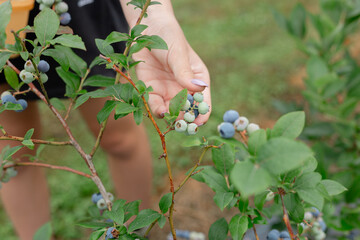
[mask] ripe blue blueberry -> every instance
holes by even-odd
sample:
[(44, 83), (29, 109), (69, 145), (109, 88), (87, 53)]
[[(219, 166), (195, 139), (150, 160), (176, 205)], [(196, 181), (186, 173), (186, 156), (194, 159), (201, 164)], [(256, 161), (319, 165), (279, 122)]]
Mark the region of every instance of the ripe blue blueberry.
[(320, 216), (320, 212), (317, 208), (313, 207), (312, 208), (312, 212), (311, 212), (314, 217), (316, 218)]
[(189, 125), (188, 123), (187, 132), (190, 136), (191, 135), (195, 135), (197, 132), (198, 127), (197, 124), (193, 123), (190, 123)]
[(43, 60), (42, 60), (38, 63), (38, 67), (37, 65), (39, 71), (43, 73), (45, 73), (49, 71), (50, 67), (50, 66), (47, 61)]
[(236, 129), (236, 130), (241, 131), (245, 130), (247, 127), (249, 123), (249, 120), (245, 117), (239, 117), (234, 123), (234, 125)]
[(93, 194), (91, 199), (94, 204), (96, 204), (99, 200), (103, 198), (101, 194), (102, 193), (95, 193)]
[(246, 129), (248, 134), (250, 134), (260, 129), (259, 125), (252, 123), (250, 123), (247, 127)]
[(280, 233), (279, 237), (282, 238), (290, 238), (290, 236), (288, 232), (287, 231), (284, 231), (280, 232)]
[(189, 100), (186, 100), (185, 105), (183, 106), (181, 110), (183, 111), (187, 111), (191, 106), (191, 104)]
[(275, 229), (274, 229), (270, 231), (267, 236), (267, 240), (278, 240), (278, 239), (280, 235), (279, 231)]
[(24, 68), (27, 72), (31, 72), (34, 73), (35, 71), (35, 69), (31, 61), (29, 60), (24, 64)]
[(34, 79), (34, 77), (32, 73), (25, 70), (22, 70), (19, 75), (20, 78), (23, 82), (27, 83), (31, 83)]
[(107, 209), (107, 206), (105, 201), (102, 197), (101, 199), (97, 201), (97, 206), (100, 210), (104, 210)]
[(6, 104), (8, 102), (14, 103), (15, 105), (16, 101), (15, 97), (10, 94), (11, 95), (5, 95), (1, 97), (2, 104)]
[(190, 103), (193, 104), (194, 100), (194, 97), (190, 94), (187, 95), (187, 101), (188, 99)]
[(224, 123), (225, 122), (234, 123), (236, 120), (237, 119), (239, 118), (239, 113), (237, 111), (233, 110), (228, 110), (228, 112), (227, 110), (223, 116)]
[(28, 105), (27, 101), (23, 99), (18, 99), (16, 103), (21, 105), (22, 109), (23, 110), (15, 110), (15, 112), (21, 112), (25, 110), (28, 106)]
[(55, 10), (58, 14), (62, 14), (63, 13), (68, 12), (68, 4), (64, 2), (60, 2), (55, 5)]
[(226, 138), (231, 138), (235, 135), (235, 131), (234, 127), (231, 123), (227, 122), (225, 122), (221, 124), (219, 128), (219, 132), (221, 136), (221, 137)]
[[(109, 227), (106, 233), (106, 237), (109, 239), (116, 239), (116, 237), (114, 235), (116, 235), (116, 229), (114, 227), (110, 227), (110, 229)], [(114, 231), (114, 234), (113, 233)]]
[(184, 115), (184, 119), (185, 121), (190, 123), (194, 121), (195, 119), (195, 114), (193, 112), (189, 111), (190, 112), (186, 112)]
[(60, 21), (61, 25), (68, 25), (70, 23), (71, 19), (71, 15), (67, 12), (63, 13), (60, 15)]
[(203, 100), (204, 98), (202, 93), (200, 92), (196, 92), (193, 96), (194, 100), (199, 103), (203, 102)]
[(187, 130), (187, 126), (188, 124), (183, 120), (178, 120), (177, 122), (176, 120), (175, 126), (175, 130), (178, 132), (185, 132)]
[(195, 116), (195, 120), (199, 115), (199, 111), (197, 106), (196, 106), (193, 111)]
[(199, 102), (198, 109), (199, 113), (203, 115), (209, 112), (209, 105), (205, 102), (201, 102), (200, 104)]

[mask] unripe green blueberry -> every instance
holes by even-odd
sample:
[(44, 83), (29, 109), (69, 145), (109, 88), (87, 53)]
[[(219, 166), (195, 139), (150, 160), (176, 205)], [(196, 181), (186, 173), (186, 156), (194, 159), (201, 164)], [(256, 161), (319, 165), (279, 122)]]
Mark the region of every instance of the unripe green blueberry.
[(68, 12), (68, 4), (64, 2), (60, 2), (56, 4), (55, 7), (55, 11), (60, 14), (67, 12)]
[(41, 4), (42, 2), (42, 0), (36, 0), (37, 3)]
[(40, 80), (42, 83), (46, 83), (48, 80), (48, 75), (44, 73), (40, 73)]
[(308, 222), (312, 221), (313, 217), (313, 216), (311, 212), (305, 212), (304, 216), (304, 220), (308, 221)]
[(275, 193), (271, 191), (267, 194), (266, 199), (266, 201), (272, 201), (274, 199), (275, 195)]
[(201, 102), (200, 104), (199, 102), (198, 109), (199, 113), (204, 115), (205, 114), (209, 112), (209, 105), (205, 102)]
[(107, 195), (110, 201), (112, 202), (114, 199), (114, 197), (112, 193), (108, 192)]
[(175, 130), (178, 132), (185, 132), (187, 129), (188, 124), (183, 120), (178, 120), (177, 122), (176, 120), (175, 126)]
[(195, 101), (199, 103), (201, 103), (202, 102), (204, 98), (202, 93), (200, 92), (195, 92), (193, 96)]
[(48, 6), (49, 7), (53, 5), (55, 1), (53, 0), (42, 0), (42, 3)]
[(186, 100), (185, 104), (184, 105), (181, 110), (184, 111), (186, 111), (190, 108), (191, 104), (189, 100)]
[(184, 119), (185, 121), (190, 123), (194, 121), (195, 119), (195, 114), (192, 112), (186, 112), (184, 115)]
[(46, 8), (48, 8), (50, 7), (44, 4), (42, 2), (39, 6), (39, 10), (41, 11)]
[(34, 79), (34, 77), (32, 73), (25, 70), (22, 70), (19, 75), (21, 80), (26, 83), (31, 83)]
[(191, 135), (195, 135), (197, 132), (198, 127), (197, 124), (193, 123), (190, 123), (189, 125), (188, 123), (187, 132), (190, 136)]
[(14, 167), (9, 167), (11, 168), (7, 168), (6, 171), (6, 172), (10, 178), (17, 176), (18, 173), (17, 170), (14, 169)]
[(29, 60), (25, 62), (24, 67), (24, 68), (26, 71), (34, 73), (35, 71), (35, 69), (31, 61), (32, 60)]
[(98, 199), (97, 206), (100, 210), (103, 210), (107, 209), (107, 206), (105, 201), (102, 197), (99, 201)]
[(248, 134), (250, 135), (252, 133), (260, 129), (259, 125), (252, 123), (250, 123), (247, 127), (246, 129)]
[(249, 123), (249, 120), (245, 117), (239, 117), (234, 123), (234, 125), (237, 131), (242, 131), (246, 129)]

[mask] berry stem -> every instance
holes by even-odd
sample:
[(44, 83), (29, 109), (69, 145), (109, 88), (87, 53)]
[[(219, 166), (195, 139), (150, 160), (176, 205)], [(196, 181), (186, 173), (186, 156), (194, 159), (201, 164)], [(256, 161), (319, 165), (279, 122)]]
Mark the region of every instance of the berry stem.
[[(38, 144), (42, 144), (58, 146), (71, 145), (72, 145), (70, 141), (62, 142), (53, 141), (49, 141), (38, 139), (28, 139), (31, 140), (33, 143)], [(7, 136), (0, 136), (0, 140), (8, 140), (19, 141), (21, 142), (25, 139), (22, 137), (13, 136), (9, 135), (5, 135)]]
[(86, 177), (91, 179), (93, 177), (90, 175), (77, 170), (64, 166), (58, 166), (49, 164), (34, 162), (15, 162), (17, 163), (7, 165), (2, 168), (4, 169), (16, 166), (26, 166), (41, 167), (53, 169), (66, 171), (74, 173), (78, 175)]
[(285, 195), (285, 191), (283, 189), (279, 188), (278, 187), (279, 195), (281, 200), (283, 212), (283, 220), (285, 224), (290, 235), (291, 240), (298, 240), (298, 237), (294, 235), (294, 233), (291, 226), (288, 214), (287, 215), (287, 210), (285, 206), (283, 196)]

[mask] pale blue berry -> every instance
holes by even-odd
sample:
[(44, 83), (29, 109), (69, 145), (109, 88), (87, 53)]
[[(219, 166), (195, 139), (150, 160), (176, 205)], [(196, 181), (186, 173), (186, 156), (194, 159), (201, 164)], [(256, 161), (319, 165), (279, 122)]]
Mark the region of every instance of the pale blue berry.
[(97, 206), (100, 210), (104, 210), (108, 208), (107, 207), (105, 200), (102, 198), (99, 200), (98, 200), (96, 204), (97, 204)]
[(68, 4), (64, 2), (60, 2), (55, 5), (55, 10), (58, 14), (62, 14), (63, 13), (68, 12)]
[(195, 101), (199, 103), (201, 103), (202, 102), (204, 98), (202, 93), (201, 92), (197, 92), (193, 95), (194, 101)]
[(114, 197), (112, 193), (108, 192), (107, 195), (110, 201), (112, 202), (114, 199)]
[(187, 111), (191, 106), (191, 104), (189, 100), (186, 100), (185, 104), (184, 105), (181, 110), (183, 111)]
[(1, 99), (6, 95), (12, 95), (11, 92), (7, 91), (4, 91), (1, 95), (0, 97)]
[(278, 240), (278, 239), (280, 235), (279, 231), (275, 229), (274, 229), (270, 231), (267, 236), (267, 240)]
[(209, 112), (209, 105), (205, 102), (201, 102), (200, 104), (199, 102), (198, 109), (199, 113), (203, 115)]
[(15, 110), (15, 112), (21, 112), (25, 110), (28, 106), (28, 104), (26, 100), (24, 99), (18, 99), (16, 103), (21, 105), (22, 109), (23, 110)]
[(114, 227), (110, 227), (110, 229), (109, 227), (106, 233), (106, 237), (109, 239), (116, 239), (116, 237), (114, 237), (113, 232), (116, 229)]
[(190, 123), (189, 125), (188, 123), (187, 132), (190, 136), (191, 135), (195, 135), (197, 132), (198, 127), (197, 124), (193, 123)]
[(250, 134), (260, 129), (259, 125), (252, 123), (250, 123), (247, 127), (246, 129), (248, 134)]
[(288, 232), (287, 231), (284, 231), (280, 232), (280, 233), (279, 237), (282, 238), (290, 238), (290, 236)]
[(48, 75), (45, 73), (40, 73), (40, 80), (42, 83), (46, 83), (48, 80)]
[(38, 63), (38, 67), (37, 65), (39, 71), (43, 73), (45, 73), (49, 71), (50, 67), (50, 66), (47, 61), (43, 60), (42, 60)]
[(187, 130), (187, 126), (188, 124), (183, 120), (178, 120), (177, 122), (176, 120), (175, 126), (175, 130), (178, 132), (185, 132)]
[(35, 69), (31, 61), (29, 60), (25, 62), (24, 67), (24, 68), (26, 71), (34, 73), (35, 71)]
[(14, 103), (15, 105), (16, 101), (16, 100), (14, 96), (10, 94), (11, 95), (7, 95), (1, 96), (1, 98), (2, 104), (6, 104), (8, 102)]
[(239, 113), (237, 111), (233, 110), (228, 110), (228, 112), (227, 110), (223, 116), (224, 123), (225, 122), (234, 123), (236, 120), (237, 119), (239, 118)]
[(194, 113), (190, 111), (191, 112), (186, 112), (184, 115), (184, 119), (185, 121), (190, 123), (194, 121), (195, 119), (195, 115)]
[(190, 103), (193, 104), (194, 100), (194, 97), (190, 94), (187, 95), (187, 101), (188, 99)]
[(42, 0), (42, 3), (49, 7), (53, 5), (55, 1), (53, 0)]
[(28, 84), (29, 83), (31, 83), (34, 79), (34, 77), (32, 73), (25, 70), (22, 70), (19, 75), (20, 79), (24, 82)]
[(221, 136), (221, 137), (226, 138), (231, 138), (235, 135), (235, 131), (234, 127), (231, 123), (227, 122), (225, 122), (221, 124), (219, 128), (219, 132)]
[(321, 229), (323, 230), (321, 231), (325, 231), (327, 227), (326, 223), (322, 220), (319, 220), (319, 224)]
[(320, 212), (317, 208), (313, 207), (312, 208), (312, 212), (311, 212), (314, 217), (316, 218), (320, 216)]
[(91, 199), (94, 204), (97, 204), (98, 201), (103, 198), (101, 194), (102, 193), (94, 193), (91, 198)]
[(70, 23), (71, 19), (71, 15), (67, 12), (63, 13), (60, 15), (60, 21), (61, 25), (68, 25)]
[(241, 131), (245, 130), (247, 127), (249, 123), (249, 120), (245, 117), (239, 117), (234, 123), (236, 130)]

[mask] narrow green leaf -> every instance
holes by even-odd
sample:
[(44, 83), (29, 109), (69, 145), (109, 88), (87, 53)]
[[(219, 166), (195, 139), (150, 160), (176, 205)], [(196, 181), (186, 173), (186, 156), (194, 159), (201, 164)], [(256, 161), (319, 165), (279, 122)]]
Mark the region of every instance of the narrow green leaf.
[(228, 206), (228, 204), (232, 201), (234, 197), (234, 193), (232, 192), (217, 192), (214, 197), (214, 201), (219, 208), (220, 208), (222, 212), (224, 208)]
[(90, 238), (89, 236), (89, 240), (96, 240), (100, 239), (103, 234), (104, 234), (106, 230), (102, 229), (91, 233)]
[(284, 202), (286, 209), (287, 209), (291, 220), (297, 223), (301, 223), (303, 220), (305, 212), (303, 205), (300, 198), (295, 194), (286, 194), (284, 197)]
[(113, 226), (113, 223), (111, 222), (101, 222), (89, 221), (91, 222), (87, 221), (89, 222), (82, 222), (75, 224), (82, 227), (96, 229), (101, 228), (105, 228)]
[(243, 235), (244, 235), (248, 228), (248, 219), (246, 216), (236, 215), (230, 220), (229, 227), (229, 229), (233, 240), (239, 240), (243, 239)]
[(294, 189), (302, 189), (315, 188), (317, 184), (321, 181), (321, 177), (322, 178), (320, 174), (316, 172), (309, 172), (303, 174), (295, 180)]
[(69, 66), (75, 73), (81, 77), (84, 77), (86, 73), (87, 69), (87, 63), (81, 58), (76, 54), (75, 54), (71, 48), (60, 45), (57, 45), (56, 44), (55, 49), (60, 51), (63, 52), (68, 60), (69, 64)]
[(80, 78), (76, 75), (73, 73), (69, 71), (66, 71), (62, 68), (57, 66), (56, 71), (59, 76), (72, 91), (77, 91), (80, 85)]
[(53, 105), (56, 109), (60, 110), (64, 110), (62, 111), (66, 110), (66, 108), (62, 101), (58, 98), (51, 98), (50, 101), (51, 105)]
[(104, 41), (104, 43), (108, 45), (114, 43), (123, 41), (127, 41), (129, 39), (129, 35), (124, 33), (114, 31), (110, 33)]
[(135, 26), (131, 29), (131, 37), (134, 38), (138, 37), (148, 26), (141, 24), (139, 24)]
[(4, 70), (4, 74), (7, 82), (13, 89), (17, 90), (19, 87), (19, 81), (17, 73), (11, 68), (9, 67), (5, 67)]
[(10, 160), (13, 155), (20, 150), (23, 146), (15, 146), (17, 147), (13, 147), (7, 150), (3, 153), (3, 160)]
[(257, 155), (257, 153), (260, 147), (266, 143), (267, 139), (266, 131), (263, 129), (259, 129), (261, 130), (256, 131), (249, 136), (248, 143), (248, 148), (249, 152), (253, 155)]
[(221, 175), (216, 169), (212, 167), (213, 168), (208, 168), (204, 169), (201, 173), (201, 175), (207, 185), (216, 192), (228, 192), (229, 190), (226, 183), (224, 176)]
[(187, 89), (183, 89), (172, 99), (171, 99), (169, 107), (169, 111), (172, 116), (178, 116), (182, 107), (183, 107), (187, 99)]
[(97, 119), (100, 124), (108, 118), (111, 113), (114, 109), (116, 105), (116, 103), (117, 102), (108, 100), (105, 104), (104, 106), (97, 115)]
[[(229, 144), (225, 144), (220, 147), (222, 148), (212, 148), (212, 160), (217, 170), (224, 175), (229, 175), (232, 168), (234, 164), (235, 158), (235, 147)], [(215, 145), (219, 145), (221, 144), (218, 140), (217, 142), (216, 140)]]
[(105, 215), (105, 217), (109, 218), (118, 224), (121, 225), (124, 223), (124, 216), (125, 218), (124, 214), (125, 214), (123, 209), (121, 208), (119, 208), (115, 210), (108, 212), (110, 211), (106, 211), (104, 215)]
[(166, 223), (167, 218), (163, 215), (162, 214), (159, 220), (158, 219), (158, 224), (161, 229), (163, 228)]
[(52, 230), (51, 223), (49, 222), (40, 227), (36, 232), (33, 238), (33, 240), (50, 240), (52, 236)]
[(8, 52), (0, 52), (0, 72), (1, 72), (5, 65), (8, 59), (9, 59), (12, 54)]
[(295, 36), (300, 38), (304, 38), (306, 31), (306, 11), (302, 4), (300, 3), (298, 3), (294, 8), (291, 14), (290, 19), (290, 23), (292, 31), (292, 32)]
[(62, 45), (67, 47), (80, 49), (82, 50), (86, 50), (86, 49), (85, 45), (80, 36), (76, 35), (68, 34), (64, 34), (48, 42), (53, 45), (58, 44)]
[(115, 114), (128, 114), (133, 112), (135, 111), (139, 109), (135, 107), (130, 104), (123, 102), (117, 102), (116, 105), (115, 110)]
[(109, 77), (101, 75), (95, 75), (86, 79), (85, 83), (84, 81), (84, 86), (102, 87), (106, 87), (114, 85), (115, 81), (115, 78), (111, 77)]
[(70, 64), (68, 59), (65, 53), (59, 49), (48, 49), (41, 53), (45, 56), (49, 56), (52, 57), (55, 61), (59, 63), (62, 68), (66, 71), (68, 71)]
[(159, 207), (162, 213), (165, 214), (169, 209), (172, 203), (172, 193), (168, 193), (164, 195), (159, 202)]
[(126, 222), (133, 216), (138, 214), (139, 212), (140, 200), (135, 200), (137, 201), (130, 202), (125, 204), (124, 209), (125, 213), (125, 217), (124, 222)]
[(52, 10), (49, 8), (45, 8), (35, 17), (34, 22), (34, 27), (35, 33), (39, 42), (42, 46), (46, 45), (48, 41), (54, 38), (59, 28), (60, 24), (59, 18), (57, 14)]
[(131, 222), (128, 228), (128, 231), (131, 232), (138, 229), (142, 228), (149, 225), (161, 217), (161, 214), (151, 209), (144, 209), (146, 210), (142, 210), (137, 216), (133, 222)]
[(337, 182), (332, 180), (326, 179), (324, 180), (322, 180), (321, 183), (326, 189), (328, 193), (330, 196), (334, 196), (343, 193), (341, 192), (347, 191), (347, 187), (346, 189), (344, 186)]
[(210, 228), (208, 234), (209, 240), (223, 240), (227, 239), (227, 235), (229, 228), (227, 221), (223, 218), (221, 218), (213, 223)]
[(276, 123), (272, 131), (271, 132), (271, 137), (285, 137), (294, 139), (298, 137), (301, 133), (304, 127), (305, 123), (305, 114), (302, 110), (297, 112), (293, 112), (283, 115)]
[(95, 39), (95, 41), (96, 45), (100, 52), (101, 53), (106, 56), (108, 56), (114, 53), (115, 52), (113, 47), (109, 44), (105, 44), (107, 43), (103, 40), (101, 39)]
[(315, 189), (308, 189), (304, 190), (298, 190), (297, 193), (301, 199), (310, 204), (316, 207), (321, 211), (322, 208), (324, 203), (324, 199), (322, 195)]
[(133, 113), (135, 122), (137, 125), (140, 125), (143, 120), (143, 111), (140, 109), (137, 110)]
[[(0, 48), (4, 48), (5, 44), (6, 34), (6, 28), (10, 20), (10, 18), (12, 11), (12, 6), (9, 0), (5, 2), (0, 4), (0, 44)], [(1, 69), (1, 63), (0, 65), (0, 71)], [(2, 37), (3, 36), (5, 37)]]

